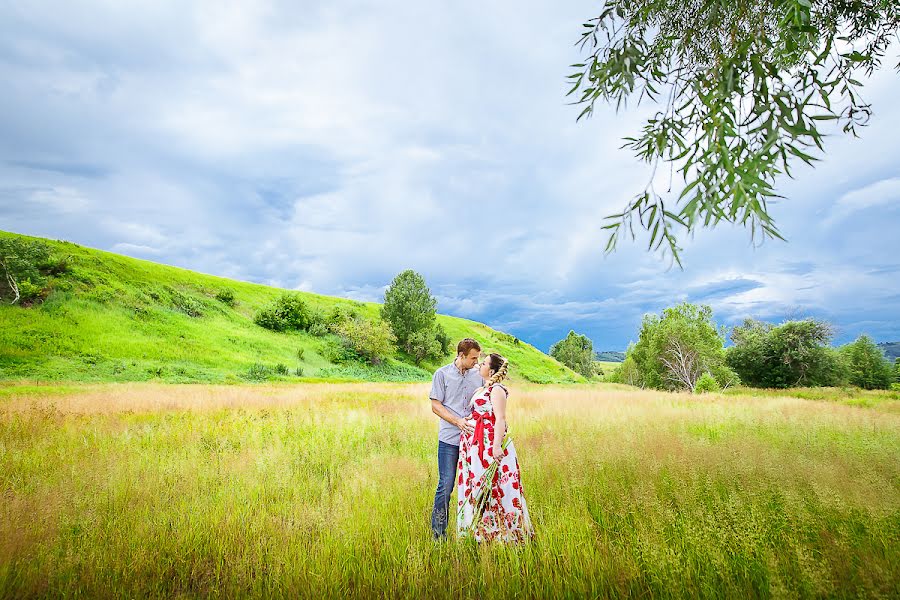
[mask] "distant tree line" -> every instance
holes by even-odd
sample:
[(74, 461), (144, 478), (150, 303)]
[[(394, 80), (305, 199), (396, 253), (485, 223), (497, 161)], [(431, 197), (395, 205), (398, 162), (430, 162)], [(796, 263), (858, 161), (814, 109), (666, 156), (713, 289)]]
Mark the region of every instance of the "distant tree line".
[[(812, 318), (786, 321), (778, 326), (749, 318), (731, 330), (732, 346), (725, 348), (726, 329), (715, 324), (710, 306), (682, 303), (662, 311), (661, 315), (652, 314), (644, 317), (637, 342), (628, 347), (624, 362), (608, 376), (606, 380), (648, 388), (697, 392), (716, 391), (740, 384), (752, 387), (775, 388), (855, 385), (864, 389), (886, 389), (900, 381), (900, 359), (890, 362), (879, 346), (868, 335), (862, 335), (852, 342), (837, 348), (832, 346), (833, 327), (825, 321)], [(594, 375), (587, 366), (591, 352), (590, 340), (572, 331), (551, 348), (551, 355), (587, 377)]]

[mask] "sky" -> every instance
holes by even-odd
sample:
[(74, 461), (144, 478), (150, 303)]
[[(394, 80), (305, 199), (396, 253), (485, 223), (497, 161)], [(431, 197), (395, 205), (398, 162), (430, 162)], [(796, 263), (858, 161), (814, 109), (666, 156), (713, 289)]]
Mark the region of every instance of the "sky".
[(0, 229), (56, 239), (236, 279), (375, 302), (395, 275), (409, 267), (423, 274), (443, 313), (485, 322), (546, 350), (573, 329), (592, 338), (596, 350), (623, 350), (638, 334), (642, 316), (685, 300), (711, 305), (719, 325), (732, 326), (749, 317), (772, 321), (811, 316), (831, 320), (839, 344), (866, 332), (879, 341), (900, 340), (900, 158), (895, 137), (900, 128), (900, 75), (892, 68), (900, 51), (893, 47), (885, 68), (867, 81), (864, 93), (875, 113), (858, 139), (832, 131), (822, 161), (778, 182), (779, 201), (771, 211), (788, 242), (768, 241), (755, 248), (746, 229), (726, 226), (683, 240), (683, 271), (639, 242), (622, 241), (614, 255), (604, 256), (604, 219), (645, 187), (651, 169), (621, 148), (623, 136), (637, 134), (652, 105), (622, 111), (599, 105), (592, 119), (575, 123), (580, 109), (567, 103), (565, 77), (581, 56), (574, 45), (583, 21), (599, 13), (599, 2), (263, 2), (38, 2), (0, 4)]

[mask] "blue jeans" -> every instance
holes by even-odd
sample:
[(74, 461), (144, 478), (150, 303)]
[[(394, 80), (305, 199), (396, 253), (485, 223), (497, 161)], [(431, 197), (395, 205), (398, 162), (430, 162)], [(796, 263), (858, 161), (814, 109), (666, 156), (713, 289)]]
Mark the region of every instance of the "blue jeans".
[(438, 450), (438, 468), (439, 476), (432, 515), (431, 525), (434, 538), (445, 538), (448, 523), (450, 499), (456, 482), (457, 468), (459, 456), (459, 447), (454, 445), (439, 441)]

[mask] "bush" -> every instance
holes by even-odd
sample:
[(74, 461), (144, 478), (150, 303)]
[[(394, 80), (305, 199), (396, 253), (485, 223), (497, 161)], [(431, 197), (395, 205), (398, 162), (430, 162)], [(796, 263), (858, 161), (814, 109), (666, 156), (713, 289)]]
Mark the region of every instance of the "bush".
[(217, 300), (230, 307), (234, 307), (236, 305), (236, 301), (234, 293), (231, 289), (226, 288), (218, 292), (215, 297)]
[(273, 370), (276, 375), (286, 376), (289, 375), (289, 370), (287, 366), (282, 363), (277, 363)]
[(297, 356), (298, 360), (302, 361), (304, 357), (305, 351), (305, 349), (301, 347), (297, 351)]
[(388, 324), (382, 321), (348, 320), (338, 328), (338, 333), (344, 345), (352, 350), (356, 355), (372, 364), (376, 364), (391, 354), (396, 340)]
[(849, 373), (849, 379), (850, 383), (864, 389), (889, 389), (894, 375), (894, 371), (890, 363), (886, 360), (882, 351), (868, 335), (862, 335), (853, 342), (842, 347), (841, 351), (846, 361)]
[(172, 304), (177, 310), (191, 317), (195, 318), (203, 316), (203, 309), (202, 305), (198, 300), (175, 289), (169, 289)]
[(618, 383), (640, 387), (644, 387), (643, 381), (636, 363), (632, 357), (626, 356), (625, 360), (609, 374), (605, 381), (613, 383)]
[(407, 344), (407, 349), (417, 366), (426, 358), (432, 357), (437, 358), (443, 356), (443, 348), (441, 340), (437, 338), (438, 334), (433, 328), (416, 332), (411, 335)]
[(717, 392), (721, 391), (721, 387), (713, 375), (708, 372), (706, 372), (698, 379), (693, 391), (698, 394), (702, 393)]
[(311, 314), (309, 308), (299, 295), (287, 293), (284, 294), (272, 304), (258, 312), (253, 319), (256, 324), (273, 331), (307, 330), (311, 323)]
[(248, 370), (245, 376), (246, 379), (254, 380), (258, 381), (268, 379), (271, 375), (272, 372), (270, 368), (260, 363), (253, 363)]
[(297, 367), (294, 371), (294, 375), (297, 377), (303, 377), (304, 375), (304, 371), (301, 367)]
[(339, 327), (348, 321), (356, 319), (359, 317), (358, 312), (347, 306), (342, 304), (338, 304), (333, 306), (331, 310), (325, 318), (324, 321), (328, 331), (332, 333), (336, 333)]
[(333, 332), (329, 328), (327, 324), (323, 322), (314, 322), (309, 329), (309, 334), (319, 337), (323, 337)]

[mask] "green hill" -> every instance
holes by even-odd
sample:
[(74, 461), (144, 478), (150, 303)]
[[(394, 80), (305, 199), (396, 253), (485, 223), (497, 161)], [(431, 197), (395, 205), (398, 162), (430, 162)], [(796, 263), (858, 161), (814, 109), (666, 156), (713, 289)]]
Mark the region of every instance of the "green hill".
[(625, 353), (618, 351), (603, 351), (601, 352), (595, 352), (595, 360), (597, 361), (617, 363), (624, 362), (625, 358)]
[[(70, 243), (0, 232), (1, 237), (46, 243), (54, 257), (67, 259), (64, 271), (49, 277), (49, 293), (44, 301), (25, 307), (4, 302), (0, 306), (0, 380), (77, 381), (100, 381), (239, 382), (261, 377), (295, 381), (313, 378), (391, 381), (427, 381), (434, 368), (451, 360), (452, 356), (414, 366), (412, 359), (400, 353), (377, 366), (339, 359), (340, 340), (334, 335), (317, 336), (307, 332), (274, 333), (253, 323), (255, 313), (286, 292), (282, 289), (223, 278), (97, 250)], [(453, 340), (474, 336), (487, 351), (499, 351), (511, 360), (512, 376), (538, 383), (576, 382), (584, 379), (530, 345), (477, 322), (441, 315), (437, 319)], [(366, 318), (376, 318), (380, 305), (296, 291), (314, 310), (329, 311), (342, 304)], [(235, 295), (234, 307), (222, 302), (215, 297), (227, 289)]]

